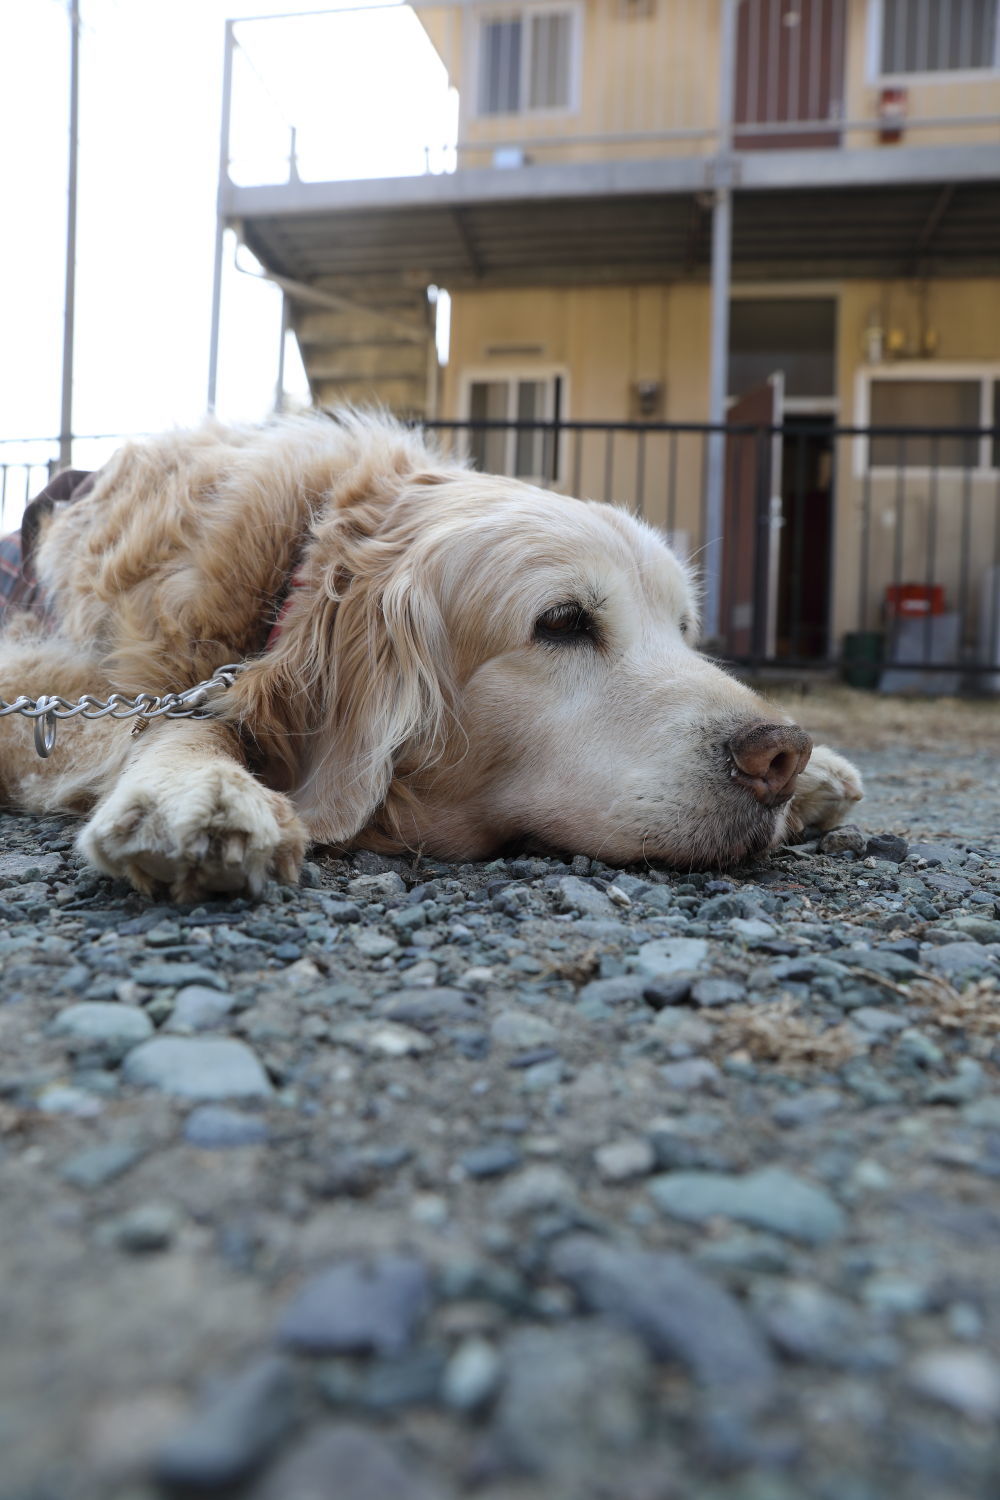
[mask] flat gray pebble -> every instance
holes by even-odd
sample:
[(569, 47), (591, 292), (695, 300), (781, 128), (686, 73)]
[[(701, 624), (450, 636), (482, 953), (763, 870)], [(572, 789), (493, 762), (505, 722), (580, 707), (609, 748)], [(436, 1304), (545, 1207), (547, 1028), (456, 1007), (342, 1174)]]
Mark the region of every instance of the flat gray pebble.
[(199, 1492), (224, 1490), (251, 1475), (293, 1426), (296, 1382), (291, 1362), (273, 1355), (255, 1361), (237, 1374), (214, 1382), (189, 1420), (162, 1445), (155, 1456), (154, 1471), (161, 1485)]
[(427, 1272), (422, 1262), (410, 1256), (386, 1254), (369, 1261), (349, 1261), (334, 1266), (308, 1281), (281, 1316), (278, 1328), (280, 1340), (291, 1347), (309, 1353), (366, 1353), (396, 1354), (407, 1347), (429, 1304), (430, 1288)]
[(269, 1097), (274, 1091), (256, 1055), (244, 1043), (232, 1038), (197, 1038), (157, 1036), (128, 1053), (123, 1069), (125, 1080), (134, 1085), (154, 1087), (163, 1092), (181, 1097), (206, 1100), (220, 1100), (237, 1097)]
[(650, 1191), (658, 1207), (669, 1216), (700, 1224), (716, 1216), (726, 1217), (811, 1243), (821, 1243), (842, 1236), (846, 1227), (843, 1211), (824, 1190), (782, 1168), (763, 1168), (745, 1175), (709, 1172), (673, 1173), (654, 1179), (650, 1185)]
[(208, 1149), (223, 1149), (262, 1144), (268, 1141), (270, 1134), (267, 1122), (259, 1117), (215, 1104), (204, 1104), (192, 1110), (185, 1121), (183, 1131), (184, 1139), (193, 1145)]

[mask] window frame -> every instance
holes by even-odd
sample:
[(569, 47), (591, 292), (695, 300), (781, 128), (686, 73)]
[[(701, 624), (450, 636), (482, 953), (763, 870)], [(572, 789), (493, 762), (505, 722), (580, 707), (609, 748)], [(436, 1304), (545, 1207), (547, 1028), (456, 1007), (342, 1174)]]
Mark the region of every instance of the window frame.
[(994, 54), (992, 62), (981, 67), (956, 69), (940, 69), (904, 72), (884, 70), (882, 48), (885, 8), (885, 0), (869, 0), (867, 19), (868, 23), (867, 50), (868, 65), (867, 70), (869, 84), (911, 85), (968, 83), (988, 81), (1000, 74), (1000, 0), (992, 0), (997, 11), (994, 41)]
[[(460, 379), (460, 403), (461, 421), (472, 423), (471, 408), (472, 386), (483, 383), (506, 383), (509, 393), (519, 382), (546, 383), (546, 408), (552, 410), (556, 379), (561, 380), (560, 423), (569, 419), (569, 387), (568, 372), (565, 366), (546, 363), (537, 365), (525, 364), (482, 365), (463, 368)], [(557, 471), (559, 476), (554, 480), (546, 475), (519, 475), (515, 473), (517, 430), (513, 427), (505, 434), (507, 468), (502, 477), (552, 490), (562, 484), (565, 471), (564, 432), (558, 435)], [(462, 453), (466, 461), (471, 458), (471, 431), (466, 427), (463, 431)]]
[[(872, 383), (879, 381), (900, 381), (934, 383), (978, 382), (980, 389), (979, 428), (992, 429), (994, 391), (1000, 387), (1000, 362), (943, 363), (911, 360), (886, 365), (866, 365), (857, 370), (855, 393), (856, 426), (863, 429), (871, 426)], [(994, 460), (994, 448), (1000, 447), (997, 437), (984, 430), (978, 439), (977, 462), (971, 466), (940, 464), (934, 468), (925, 464), (873, 465), (870, 460), (871, 439), (868, 433), (857, 435), (854, 444), (854, 470), (857, 478), (893, 479), (901, 474), (910, 478), (928, 480), (935, 474), (949, 477), (995, 479), (1000, 473), (1000, 467)], [(919, 437), (920, 429), (914, 429)]]
[[(579, 0), (537, 0), (537, 3), (487, 7), (476, 17), (473, 67), (470, 71), (474, 81), (474, 116), (477, 121), (509, 120), (524, 117), (557, 119), (579, 114), (582, 71), (582, 39), (581, 8)], [(568, 97), (566, 105), (532, 107), (525, 102), (529, 95), (531, 51), (531, 20), (545, 16), (567, 16), (569, 20)], [(522, 102), (520, 107), (513, 111), (485, 111), (483, 107), (482, 71), (485, 28), (491, 24), (521, 20), (523, 39), (519, 69), (519, 96)]]

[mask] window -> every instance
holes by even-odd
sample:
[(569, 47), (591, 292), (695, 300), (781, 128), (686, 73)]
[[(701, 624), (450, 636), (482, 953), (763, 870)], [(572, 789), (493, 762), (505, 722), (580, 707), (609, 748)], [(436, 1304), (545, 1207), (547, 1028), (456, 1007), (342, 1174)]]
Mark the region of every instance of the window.
[[(565, 414), (562, 410), (563, 381), (561, 376), (515, 377), (471, 381), (468, 388), (468, 413), (470, 423), (508, 423), (555, 422)], [(478, 469), (533, 481), (552, 482), (558, 479), (559, 455), (551, 430), (511, 427), (481, 427), (477, 430), (473, 425), (469, 435), (469, 455)]]
[(931, 433), (930, 429), (984, 429), (994, 426), (1000, 413), (1000, 370), (953, 367), (951, 373), (882, 375), (873, 373), (862, 378), (867, 381), (867, 417), (862, 400), (862, 421), (873, 428), (886, 427), (906, 429), (900, 433), (874, 435), (869, 439), (868, 466), (875, 470), (926, 469), (983, 470), (1000, 467), (1000, 438), (966, 431)]
[(831, 298), (734, 298), (730, 304), (730, 336), (728, 389), (731, 396), (740, 397), (766, 382), (779, 369), (785, 377), (785, 395), (794, 398), (825, 398), (835, 396), (835, 358), (837, 303)]
[(995, 68), (998, 64), (998, 0), (882, 0), (881, 37), (881, 70), (883, 74), (915, 74)]
[(573, 43), (573, 12), (568, 8), (538, 10), (517, 10), (501, 18), (482, 20), (480, 32), (479, 115), (493, 115), (569, 108), (571, 101), (571, 55)]

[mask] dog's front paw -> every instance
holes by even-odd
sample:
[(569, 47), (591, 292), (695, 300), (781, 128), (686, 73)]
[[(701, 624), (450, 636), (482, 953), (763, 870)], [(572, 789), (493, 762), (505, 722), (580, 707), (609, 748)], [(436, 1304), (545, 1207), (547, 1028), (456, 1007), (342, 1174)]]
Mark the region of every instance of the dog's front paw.
[(307, 843), (307, 834), (287, 798), (266, 788), (237, 763), (215, 759), (181, 774), (163, 774), (162, 767), (133, 766), (95, 811), (77, 839), (82, 854), (106, 874), (125, 878), (147, 896), (165, 886), (176, 901), (191, 901), (218, 892), (259, 895), (270, 876), (289, 884), (296, 880)]
[(790, 824), (795, 831), (805, 828), (830, 829), (841, 825), (848, 819), (855, 805), (864, 796), (861, 774), (847, 759), (825, 746), (817, 746), (813, 751), (809, 762), (798, 778), (796, 791), (792, 801)]

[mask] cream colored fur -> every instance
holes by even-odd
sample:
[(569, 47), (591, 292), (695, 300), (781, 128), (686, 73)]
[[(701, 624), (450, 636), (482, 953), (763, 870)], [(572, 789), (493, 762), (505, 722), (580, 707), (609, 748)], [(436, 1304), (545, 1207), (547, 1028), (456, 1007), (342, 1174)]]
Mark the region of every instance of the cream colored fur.
[[(654, 531), (625, 512), (468, 471), (387, 418), (346, 413), (338, 420), (295, 418), (258, 428), (206, 427), (125, 448), (105, 467), (92, 493), (55, 516), (40, 547), (39, 570), (59, 622), (58, 635), (23, 620), (0, 641), (0, 696), (169, 689), (189, 685), (229, 660), (248, 662), (232, 689), (214, 701), (212, 721), (157, 721), (136, 740), (122, 723), (66, 721), (50, 761), (37, 761), (25, 720), (0, 719), (0, 795), (18, 808), (91, 811), (79, 845), (96, 866), (149, 892), (164, 886), (181, 900), (217, 890), (259, 890), (268, 876), (294, 880), (308, 840), (478, 859), (509, 843), (540, 843), (620, 862), (654, 858), (683, 866), (725, 864), (772, 845), (805, 821), (830, 827), (862, 793), (856, 770), (831, 751), (815, 750), (791, 807), (766, 809), (729, 780), (725, 741), (740, 728), (786, 717), (692, 650), (697, 614), (691, 578)], [(540, 616), (569, 602), (590, 613), (594, 636), (557, 644), (537, 637)], [(279, 640), (265, 651), (274, 606), (294, 569), (296, 578)]]

